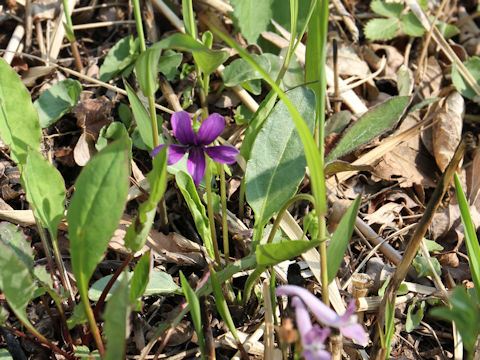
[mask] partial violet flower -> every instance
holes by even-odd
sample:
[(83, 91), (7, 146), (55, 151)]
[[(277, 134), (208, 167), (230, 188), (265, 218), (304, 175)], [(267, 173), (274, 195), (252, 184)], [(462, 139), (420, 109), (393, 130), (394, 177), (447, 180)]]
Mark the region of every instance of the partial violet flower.
[[(223, 132), (225, 125), (225, 120), (221, 115), (214, 113), (207, 117), (202, 123), (197, 133), (194, 132), (191, 119), (187, 112), (182, 111), (173, 113), (171, 123), (174, 135), (181, 145), (173, 144), (169, 145), (168, 161), (168, 165), (174, 164), (180, 160), (188, 152), (187, 168), (194, 181), (195, 185), (199, 184), (203, 178), (205, 173), (206, 165), (205, 153), (213, 160), (220, 163), (231, 164), (236, 162), (235, 158), (238, 154), (238, 150), (234, 147), (224, 145), (207, 147)], [(154, 158), (165, 145), (161, 145), (153, 149), (151, 156)]]
[(306, 360), (330, 360), (331, 356), (329, 352), (325, 350), (325, 346), (324, 344), (326, 339), (330, 333), (330, 329), (326, 328), (322, 329), (318, 324), (312, 325), (309, 312), (300, 298), (296, 296), (292, 298), (292, 304), (295, 308), (297, 326), (301, 336), (303, 351), (303, 355)]
[(310, 311), (314, 314), (317, 319), (325, 325), (339, 329), (343, 336), (353, 339), (359, 344), (363, 346), (366, 346), (368, 342), (368, 337), (362, 325), (358, 324), (356, 315), (354, 314), (356, 309), (354, 301), (350, 302), (344, 314), (340, 316), (333, 310), (326, 305), (319, 299), (307, 290), (301, 287), (293, 285), (286, 285), (276, 288), (276, 295), (284, 295), (295, 296), (301, 299), (301, 300)]

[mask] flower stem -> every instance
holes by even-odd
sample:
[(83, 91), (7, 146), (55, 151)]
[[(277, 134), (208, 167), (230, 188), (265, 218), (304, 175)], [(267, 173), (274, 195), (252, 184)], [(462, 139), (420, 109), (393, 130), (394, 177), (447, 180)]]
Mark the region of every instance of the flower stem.
[(226, 189), (225, 172), (223, 164), (217, 164), (219, 169), (220, 175), (220, 193), (221, 197), (222, 217), (222, 228), (223, 242), (225, 262), (229, 262), (229, 244), (228, 231), (227, 214), (226, 193)]
[(220, 266), (220, 258), (216, 234), (213, 205), (212, 198), (211, 180), (212, 176), (210, 168), (210, 159), (206, 156), (206, 166), (205, 177), (207, 196), (207, 210), (209, 222), (212, 241), (214, 249), (215, 261)]

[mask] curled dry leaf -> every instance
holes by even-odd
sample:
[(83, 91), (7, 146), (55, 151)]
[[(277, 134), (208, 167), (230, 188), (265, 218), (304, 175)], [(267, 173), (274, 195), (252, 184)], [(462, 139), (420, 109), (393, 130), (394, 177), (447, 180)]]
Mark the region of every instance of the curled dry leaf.
[(436, 58), (431, 55), (427, 60), (426, 69), (424, 69), (423, 77), (424, 85), (421, 90), (424, 98), (427, 99), (433, 97), (440, 89), (441, 84), (443, 77), (442, 70)]
[(433, 151), (436, 162), (442, 173), (448, 165), (457, 147), (461, 140), (462, 133), (463, 117), (465, 110), (465, 104), (462, 95), (455, 91), (448, 96), (443, 106), (443, 111), (438, 114), (435, 118), (432, 135), (433, 145)]

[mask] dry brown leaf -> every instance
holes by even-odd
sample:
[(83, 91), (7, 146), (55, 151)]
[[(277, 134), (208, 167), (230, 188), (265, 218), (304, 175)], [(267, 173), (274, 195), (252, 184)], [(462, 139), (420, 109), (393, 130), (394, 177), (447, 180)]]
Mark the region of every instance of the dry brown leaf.
[(368, 225), (374, 224), (378, 224), (390, 226), (395, 226), (395, 220), (398, 216), (401, 211), (405, 205), (393, 202), (389, 202), (382, 206), (371, 214), (364, 216), (364, 220), (366, 221)]
[[(370, 74), (370, 70), (368, 64), (358, 56), (354, 47), (350, 45), (342, 43), (338, 43), (338, 71), (340, 75), (349, 76), (354, 76), (365, 77)], [(327, 47), (327, 65), (333, 68), (333, 46), (329, 44)]]
[(39, 1), (32, 2), (31, 7), (32, 14), (34, 23), (36, 21), (50, 20), (54, 19), (56, 14), (60, 9), (60, 3), (56, 0), (43, 0)]
[[(432, 178), (436, 172), (436, 168), (428, 154), (421, 147), (420, 135), (415, 135), (408, 140), (402, 143), (390, 152), (386, 153), (376, 166), (373, 174), (380, 179), (391, 181), (399, 181), (401, 187), (410, 187), (414, 184), (419, 184), (428, 187), (434, 187), (435, 184)], [(407, 117), (396, 133), (400, 133), (416, 124), (416, 120), (411, 116)]]
[(437, 93), (440, 89), (441, 84), (443, 76), (442, 70), (438, 62), (435, 57), (432, 56), (427, 59), (427, 65), (424, 73), (423, 74), (424, 85), (422, 88), (422, 94), (424, 98), (428, 98), (432, 97), (432, 94)]
[(480, 195), (479, 197), (480, 191), (480, 148), (476, 148), (478, 149), (474, 150), (472, 155), (473, 159), (471, 166), (467, 170), (467, 178), (468, 200), (470, 204), (474, 204), (480, 210)]
[(88, 162), (97, 152), (95, 145), (95, 141), (92, 135), (85, 132), (83, 132), (76, 144), (74, 149), (73, 156), (75, 161), (77, 165), (84, 167)]
[(79, 104), (72, 111), (77, 119), (77, 125), (83, 129), (87, 133), (93, 136), (95, 141), (98, 139), (99, 133), (102, 127), (110, 125), (113, 120), (110, 116), (110, 114), (112, 107), (112, 102), (104, 96), (93, 99), (88, 99)]
[(465, 110), (465, 103), (462, 95), (455, 91), (448, 96), (443, 106), (443, 111), (438, 114), (435, 118), (432, 133), (433, 151), (436, 162), (442, 173), (448, 165), (457, 147), (461, 140), (462, 133), (463, 117)]
[(27, 71), (22, 74), (22, 82), (25, 86), (30, 87), (35, 85), (38, 79), (48, 75), (54, 71), (54, 67), (52, 66), (37, 66), (35, 67), (30, 67)]
[(377, 53), (381, 52), (385, 53), (387, 60), (387, 64), (384, 71), (385, 77), (394, 80), (396, 80), (397, 75), (396, 75), (399, 68), (404, 62), (404, 57), (395, 46), (376, 44), (371, 44), (372, 49)]

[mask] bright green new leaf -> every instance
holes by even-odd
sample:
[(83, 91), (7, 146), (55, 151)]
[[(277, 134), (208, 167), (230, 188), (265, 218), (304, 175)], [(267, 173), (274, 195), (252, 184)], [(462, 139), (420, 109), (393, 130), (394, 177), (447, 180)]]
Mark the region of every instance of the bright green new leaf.
[[(415, 268), (419, 277), (428, 276), (433, 276), (433, 273), (426, 259), (422, 256), (416, 256), (413, 261), (412, 264)], [(436, 273), (441, 276), (441, 267), (437, 259), (435, 258), (430, 258), (430, 260)]]
[(410, 100), (410, 97), (394, 97), (371, 109), (360, 118), (348, 131), (340, 140), (337, 145), (328, 155), (326, 159), (328, 161), (338, 158), (352, 151), (358, 147), (367, 143), (377, 136), (391, 129), (403, 114)]
[(359, 195), (349, 207), (345, 214), (343, 216), (335, 231), (327, 248), (327, 257), (328, 261), (327, 266), (328, 282), (330, 283), (335, 277), (343, 259), (347, 247), (353, 232), (356, 218), (361, 199)]
[(437, 20), (436, 25), (442, 36), (446, 39), (448, 39), (459, 34), (460, 33), (460, 29), (454, 25), (449, 24), (439, 20)]
[(186, 299), (189, 305), (191, 315), (197, 335), (199, 345), (203, 360), (205, 357), (205, 340), (203, 334), (201, 318), (201, 311), (200, 306), (199, 299), (197, 295), (188, 282), (182, 271), (180, 271), (180, 276), (181, 286), (183, 290)]
[(56, 239), (57, 230), (60, 223), (64, 216), (65, 208), (65, 199), (66, 193), (64, 179), (57, 169), (35, 150), (29, 149), (23, 178), (26, 192), (27, 199), (32, 206), (35, 214), (42, 222), (45, 227), (49, 229), (51, 236)]
[(142, 103), (133, 89), (126, 80), (124, 80), (125, 90), (126, 88), (128, 98), (130, 103), (135, 121), (142, 140), (149, 150), (153, 150), (154, 146), (152, 131), (152, 127), (150, 117), (147, 111)]
[(237, 29), (240, 29), (242, 34), (249, 44), (256, 43), (260, 33), (266, 30), (273, 16), (273, 10), (272, 6), (273, 0), (266, 0), (262, 1), (252, 0), (232, 0), (231, 4), (234, 9), (232, 19)]
[(462, 223), (464, 228), (465, 238), (469, 263), (477, 299), (480, 299), (480, 247), (476, 233), (476, 229), (473, 223), (470, 213), (470, 209), (457, 174), (454, 175), (455, 184), (455, 188), (461, 214)]
[(85, 312), (85, 309), (82, 303), (80, 303), (75, 305), (73, 313), (67, 320), (67, 325), (70, 330), (74, 328), (76, 326), (87, 322), (88, 321), (87, 316)]
[(425, 30), (423, 26), (415, 15), (416, 14), (410, 13), (408, 13), (403, 16), (402, 17), (400, 21), (400, 26), (403, 32), (408, 35), (416, 37), (418, 37), (422, 36), (425, 32)]
[[(225, 86), (231, 87), (242, 84), (243, 82), (262, 78), (261, 74), (250, 66), (246, 60), (240, 58), (233, 61), (233, 62), (226, 66), (222, 73), (222, 76)], [(251, 55), (254, 59), (265, 71), (270, 72), (270, 64), (269, 60), (265, 57), (260, 55)]]
[[(26, 308), (33, 296), (36, 287), (31, 277), (30, 270), (11, 248), (2, 241), (0, 241), (0, 290), (4, 295), (11, 309), (22, 323), (26, 324), (30, 324), (29, 320), (26, 313)], [(4, 236), (2, 233), (2, 240), (4, 240)]]
[(382, 15), (386, 17), (390, 17), (399, 18), (404, 8), (404, 7), (401, 3), (391, 2), (387, 2), (380, 0), (375, 0), (370, 3), (371, 10), (380, 15)]
[(154, 44), (149, 50), (160, 51), (167, 48), (170, 48), (182, 51), (192, 52), (195, 62), (206, 75), (207, 76), (214, 72), (217, 68), (227, 60), (229, 56), (227, 52), (218, 50), (212, 50), (207, 47), (206, 46), (187, 35), (178, 33), (170, 36)]
[(257, 263), (260, 266), (273, 266), (283, 261), (290, 260), (315, 247), (321, 242), (319, 241), (313, 241), (298, 240), (294, 241), (285, 241), (278, 243), (261, 244), (257, 246), (255, 253), (256, 253)]
[(148, 285), (150, 278), (150, 274), (152, 266), (151, 256), (151, 252), (150, 250), (143, 254), (135, 267), (130, 283), (130, 288), (129, 293), (130, 303), (134, 304), (138, 298), (142, 297)]
[[(262, 227), (295, 193), (305, 174), (306, 162), (303, 146), (291, 116), (285, 104), (282, 102), (277, 104), (266, 120), (256, 139), (247, 165), (245, 177), (246, 185), (246, 199), (255, 212), (255, 221)], [(287, 93), (288, 97), (296, 107), (309, 126), (309, 130), (313, 131), (315, 108), (316, 108), (315, 97), (312, 91), (303, 87), (299, 87)]]
[(21, 166), (25, 165), (28, 147), (34, 150), (40, 151), (40, 142), (42, 136), (37, 113), (31, 101), (30, 95), (22, 83), (19, 77), (7, 63), (2, 59), (0, 59), (0, 134), (2, 139), (10, 148), (12, 159)]
[(139, 40), (130, 35), (119, 40), (110, 50), (106, 56), (104, 61), (99, 71), (99, 79), (102, 81), (107, 82), (124, 70), (129, 66), (134, 63), (139, 53)]
[[(463, 78), (461, 74), (458, 72), (455, 62), (452, 67), (452, 81), (458, 91), (466, 98), (474, 100), (478, 102), (477, 96), (474, 90), (470, 86)], [(463, 63), (468, 70), (479, 85), (480, 85), (480, 57), (474, 56), (469, 59)]]
[(396, 35), (399, 29), (399, 20), (390, 18), (391, 19), (373, 19), (368, 22), (364, 29), (365, 36), (371, 41), (380, 40), (388, 40), (393, 39)]
[(480, 332), (480, 312), (477, 304), (462, 286), (457, 286), (449, 300), (452, 308), (440, 307), (435, 308), (430, 311), (430, 315), (450, 321), (454, 321), (457, 328), (460, 333), (464, 345), (467, 351), (471, 354), (473, 354), (475, 343)]
[[(407, 317), (405, 325), (406, 331), (409, 333), (413, 331), (420, 323), (423, 320), (425, 307), (425, 301), (422, 301), (418, 302), (414, 302), (413, 304), (409, 305), (407, 312)], [(414, 312), (415, 308), (417, 310)]]
[(110, 300), (106, 306), (105, 315), (104, 313), (105, 322), (104, 329), (107, 340), (106, 352), (103, 358), (105, 360), (116, 360), (125, 358), (125, 341), (129, 333), (128, 318), (130, 312), (130, 308), (128, 292), (128, 282), (127, 277), (123, 277), (123, 279), (113, 294)]
[(159, 59), (158, 64), (158, 71), (164, 74), (167, 80), (170, 81), (174, 80), (175, 76), (179, 73), (178, 67), (182, 61), (183, 55), (172, 50), (166, 50)]
[(155, 48), (151, 47), (142, 53), (140, 55), (137, 59), (135, 65), (135, 69), (138, 81), (141, 89), (143, 93), (146, 97), (153, 96), (157, 89), (158, 67), (158, 62), (162, 49)]
[(166, 187), (167, 167), (167, 147), (164, 147), (152, 161), (153, 167), (151, 172), (147, 175), (150, 185), (150, 196), (145, 202), (140, 205), (137, 221), (135, 221), (127, 228), (127, 232), (125, 238), (125, 245), (134, 252), (139, 251), (144, 245), (147, 237), (151, 229), (156, 212), (156, 208), (164, 193)]
[(40, 124), (43, 129), (51, 125), (76, 106), (78, 102), (80, 94), (82, 90), (82, 86), (79, 81), (72, 79), (67, 79), (62, 81), (61, 81), (44, 91), (37, 100), (33, 104), (37, 111)]
[(213, 243), (211, 236), (209, 220), (208, 219), (205, 208), (200, 199), (193, 180), (189, 174), (183, 171), (178, 171), (175, 175), (176, 182), (188, 206), (193, 218), (196, 228), (202, 239), (209, 255), (213, 259), (215, 258), (214, 254)]
[(98, 263), (102, 260), (109, 241), (115, 230), (122, 215), (128, 192), (128, 144), (126, 139), (122, 138), (110, 144), (89, 161), (80, 174), (75, 183), (75, 191), (72, 197), (68, 211), (67, 218), (69, 225), (70, 251), (73, 271), (81, 295), (86, 298), (88, 283)]

